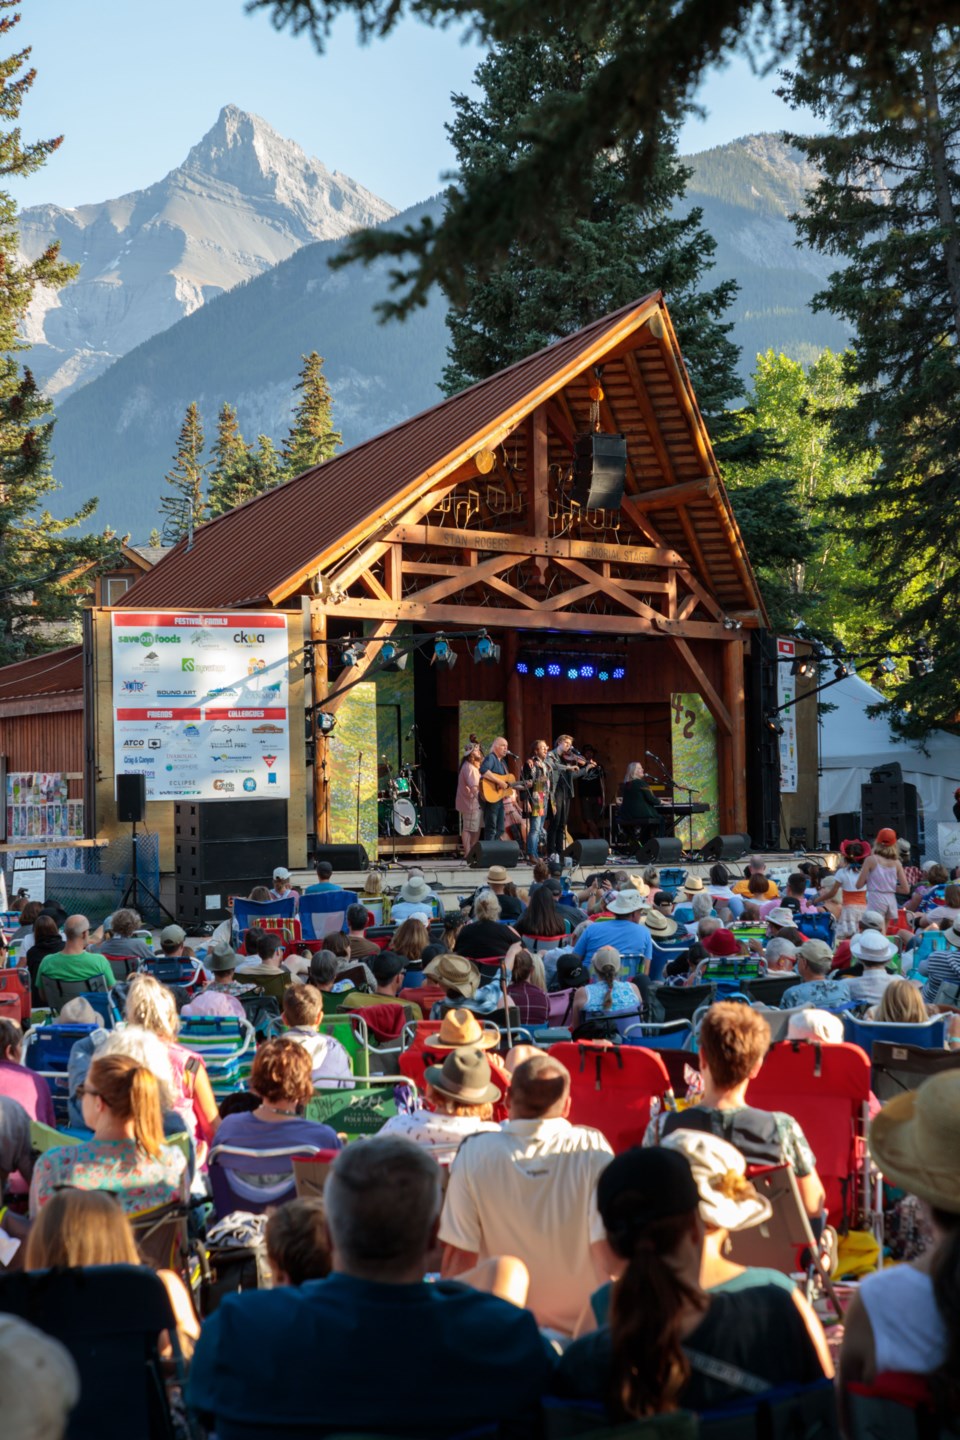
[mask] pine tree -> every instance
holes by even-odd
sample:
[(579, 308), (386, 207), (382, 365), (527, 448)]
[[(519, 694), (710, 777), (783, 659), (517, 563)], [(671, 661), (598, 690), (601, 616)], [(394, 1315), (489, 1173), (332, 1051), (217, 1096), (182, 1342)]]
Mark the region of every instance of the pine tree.
[[(39, 507), (43, 499), (58, 489), (51, 470), (52, 407), (37, 388), (30, 369), (19, 365), (16, 355), (28, 348), (20, 339), (24, 314), (38, 284), (58, 290), (76, 274), (78, 267), (61, 262), (57, 243), (31, 262), (19, 257), (16, 206), (9, 195), (0, 191), (0, 666), (45, 651), (62, 640), (57, 628), (75, 626), (92, 565), (98, 566), (116, 555), (117, 541), (113, 534), (77, 536), (68, 533), (93, 515), (97, 502), (92, 498), (68, 519), (55, 519)], [(0, 174), (24, 176), (34, 173), (61, 143), (61, 138), (24, 145), (20, 129), (14, 125), (36, 73), (24, 68), (31, 50), (25, 49), (0, 61), (0, 123), (8, 127), (0, 131)], [(15, 0), (0, 0), (0, 37), (8, 36), (20, 17), (12, 12)], [(63, 583), (80, 572), (84, 574), (83, 587)]]
[(894, 723), (908, 734), (921, 735), (932, 725), (959, 718), (956, 685), (960, 662), (960, 560), (953, 540), (960, 491), (960, 179), (954, 162), (960, 131), (960, 29), (924, 33), (918, 24), (912, 44), (900, 50), (893, 84), (867, 87), (851, 57), (838, 54), (830, 77), (801, 70), (788, 78), (787, 93), (792, 102), (810, 105), (829, 129), (818, 137), (791, 137), (824, 174), (796, 225), (806, 242), (843, 262), (813, 304), (849, 321), (856, 338), (844, 369), (856, 399), (835, 417), (835, 434), (850, 455), (875, 446), (880, 459), (862, 487), (843, 502), (862, 534), (871, 565), (862, 589), (883, 599), (891, 650), (929, 641), (936, 660), (932, 673), (914, 664), (895, 688)]
[(285, 478), (291, 478), (331, 458), (342, 442), (341, 433), (333, 429), (332, 412), (332, 398), (323, 370), (323, 359), (314, 351), (302, 357), (304, 363), (296, 389), (301, 394), (295, 408), (291, 429), (281, 448)]
[(201, 525), (206, 516), (206, 505), (203, 492), (204, 465), (201, 459), (205, 442), (200, 414), (196, 402), (190, 402), (180, 429), (173, 467), (163, 479), (172, 493), (164, 493), (160, 503), (160, 512), (164, 516), (163, 535), (165, 543), (173, 544)]
[(159, 528), (153, 527), (150, 532), (148, 541), (148, 545), (153, 548), (158, 548), (162, 546), (162, 537)]
[(251, 463), (251, 452), (240, 431), (235, 408), (224, 402), (218, 416), (217, 438), (213, 450), (213, 463), (208, 486), (208, 503), (211, 518), (226, 512), (248, 498), (248, 480)]
[[(691, 172), (675, 158), (672, 136), (664, 136), (665, 146), (639, 206), (629, 200), (627, 181), (633, 154), (625, 149), (596, 156), (578, 195), (556, 195), (548, 221), (556, 239), (548, 257), (522, 238), (511, 243), (505, 265), (488, 274), (468, 265), (462, 277), (466, 302), (452, 305), (446, 321), (452, 337), (442, 386), (448, 395), (505, 367), (567, 333), (660, 287), (664, 290), (703, 411), (719, 412), (742, 389), (734, 369), (737, 353), (720, 318), (738, 288), (729, 280), (706, 292), (698, 287), (712, 264), (714, 241), (702, 228), (699, 208), (679, 217), (674, 211)], [(529, 126), (534, 109), (549, 96), (571, 97), (581, 94), (603, 64), (603, 50), (592, 49), (580, 35), (554, 27), (549, 38), (525, 37), (497, 47), (474, 72), (480, 97), (454, 96), (455, 119), (448, 128), (458, 160), (459, 182), (468, 187), (515, 163), (530, 147)]]
[(256, 449), (252, 452), (249, 462), (249, 482), (251, 489), (251, 495), (261, 494), (283, 482), (284, 476), (282, 460), (271, 438), (261, 432), (257, 438)]

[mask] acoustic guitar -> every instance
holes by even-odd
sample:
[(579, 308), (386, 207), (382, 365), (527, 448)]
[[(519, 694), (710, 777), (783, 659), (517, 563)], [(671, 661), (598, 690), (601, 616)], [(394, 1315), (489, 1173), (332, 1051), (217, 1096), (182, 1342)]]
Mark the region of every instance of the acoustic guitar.
[(516, 797), (519, 791), (527, 791), (530, 787), (526, 784), (518, 781), (514, 775), (508, 774), (497, 777), (506, 783), (505, 788), (500, 787), (486, 774), (481, 776), (480, 783), (480, 791), (483, 801), (495, 805), (498, 801)]

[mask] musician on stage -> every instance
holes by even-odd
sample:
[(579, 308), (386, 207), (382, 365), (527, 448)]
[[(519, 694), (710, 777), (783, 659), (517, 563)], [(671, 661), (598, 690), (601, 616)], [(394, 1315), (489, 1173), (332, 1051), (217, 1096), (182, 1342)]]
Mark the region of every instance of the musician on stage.
[(550, 792), (550, 776), (546, 762), (549, 751), (548, 743), (542, 739), (534, 742), (522, 769), (522, 778), (527, 787), (526, 797), (529, 820), (529, 829), (527, 843), (527, 856), (532, 863), (538, 859), (540, 839), (546, 819)]
[(556, 738), (554, 749), (545, 757), (550, 777), (550, 810), (548, 822), (547, 845), (548, 855), (559, 857), (565, 850), (567, 825), (575, 778), (593, 767), (573, 749), (573, 737), (565, 734)]
[(581, 775), (579, 792), (580, 810), (588, 838), (600, 839), (605, 806), (604, 768), (599, 764), (597, 748), (589, 744), (582, 746), (582, 755), (590, 768)]
[(618, 822), (635, 828), (640, 839), (644, 841), (662, 832), (665, 804), (652, 792), (641, 761), (634, 761), (629, 764), (625, 773)]
[(468, 855), (473, 846), (481, 837), (483, 822), (479, 788), (480, 782), (479, 772), (483, 757), (482, 747), (471, 737), (464, 753), (458, 778), (455, 807), (461, 817), (461, 835), (464, 858)]
[(481, 790), (483, 822), (483, 841), (499, 840), (504, 824), (504, 808), (502, 793), (510, 787), (504, 777), (509, 773), (505, 760), (508, 750), (508, 741), (503, 737), (497, 737), (493, 742), (488, 753), (480, 765), (481, 780), (486, 779), (493, 783), (502, 796), (492, 803), (484, 798)]

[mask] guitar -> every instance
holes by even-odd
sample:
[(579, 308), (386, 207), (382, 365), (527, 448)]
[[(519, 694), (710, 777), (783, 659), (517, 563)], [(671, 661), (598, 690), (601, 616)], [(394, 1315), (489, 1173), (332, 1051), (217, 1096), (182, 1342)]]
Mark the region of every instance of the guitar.
[(527, 791), (530, 787), (525, 783), (519, 782), (515, 776), (511, 774), (496, 777), (505, 782), (505, 786), (501, 788), (487, 775), (482, 775), (480, 781), (480, 791), (482, 799), (488, 804), (495, 804), (499, 801), (513, 798), (521, 791)]

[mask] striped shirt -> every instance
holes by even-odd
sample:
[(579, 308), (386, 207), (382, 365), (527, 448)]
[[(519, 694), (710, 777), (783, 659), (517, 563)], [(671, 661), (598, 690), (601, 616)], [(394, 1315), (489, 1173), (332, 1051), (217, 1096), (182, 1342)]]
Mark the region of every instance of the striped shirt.
[(960, 984), (960, 951), (956, 950), (930, 952), (926, 962), (927, 979), (922, 994), (924, 1001), (929, 1003), (935, 1000), (937, 991), (941, 982), (952, 984)]

